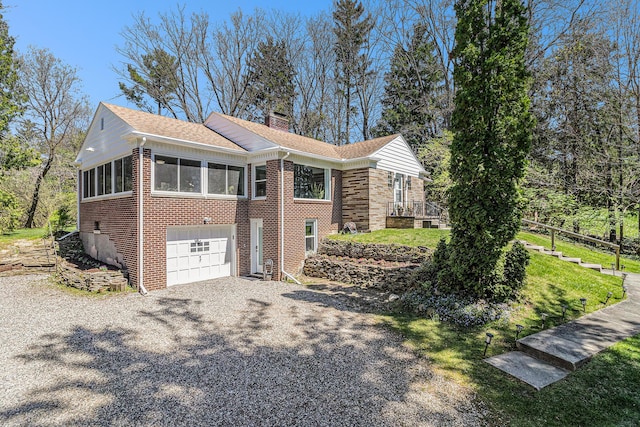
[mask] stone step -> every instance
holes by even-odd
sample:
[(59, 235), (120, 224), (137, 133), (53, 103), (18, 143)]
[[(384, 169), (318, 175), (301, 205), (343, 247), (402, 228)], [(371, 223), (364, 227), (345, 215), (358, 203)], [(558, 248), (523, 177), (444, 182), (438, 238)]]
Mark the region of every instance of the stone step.
[(568, 370), (562, 369), (518, 351), (513, 351), (485, 359), (486, 362), (495, 367), (534, 387), (537, 391), (551, 384), (564, 378), (569, 374)]
[(594, 270), (600, 272), (602, 271), (602, 266), (599, 264), (581, 263), (579, 263), (580, 266), (586, 268)]
[(577, 345), (572, 341), (552, 335), (548, 330), (522, 338), (516, 342), (517, 349), (530, 356), (559, 368), (569, 371), (574, 371), (589, 360), (592, 356), (591, 352)]
[(582, 262), (583, 261), (579, 258), (567, 257), (562, 256), (558, 258), (564, 261), (573, 263), (577, 264), (581, 264)]

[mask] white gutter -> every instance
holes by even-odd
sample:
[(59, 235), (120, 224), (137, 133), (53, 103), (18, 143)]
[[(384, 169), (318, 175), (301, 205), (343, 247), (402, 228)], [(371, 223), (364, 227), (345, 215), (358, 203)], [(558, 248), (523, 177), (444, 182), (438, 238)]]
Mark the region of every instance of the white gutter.
[(144, 181), (143, 177), (144, 159), (144, 152), (143, 148), (146, 142), (146, 137), (142, 137), (142, 141), (138, 143), (139, 166), (138, 170), (139, 188), (139, 206), (138, 210), (139, 218), (139, 235), (138, 274), (138, 290), (143, 295), (147, 295), (147, 291), (144, 285), (143, 273), (144, 241), (144, 202)]
[(281, 179), (280, 186), (280, 198), (281, 196), (280, 205), (280, 270), (281, 274), (293, 280), (298, 284), (301, 284), (291, 274), (287, 273), (284, 269), (284, 232), (285, 228), (284, 221), (285, 223), (284, 212), (285, 212), (284, 207), (284, 161), (291, 153), (287, 151), (284, 157), (280, 158), (280, 175)]

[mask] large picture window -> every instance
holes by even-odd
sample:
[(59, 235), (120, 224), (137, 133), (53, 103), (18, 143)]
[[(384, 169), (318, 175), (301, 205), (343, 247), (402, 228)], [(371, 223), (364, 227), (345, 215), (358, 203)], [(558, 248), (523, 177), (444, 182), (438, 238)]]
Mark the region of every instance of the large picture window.
[(266, 181), (267, 176), (266, 169), (266, 165), (259, 165), (254, 167), (254, 193), (253, 197), (266, 197)]
[(160, 191), (169, 191), (193, 193), (201, 193), (201, 166), (200, 161), (183, 159), (164, 156), (155, 156), (154, 181), (155, 179), (154, 189)]
[(228, 165), (216, 163), (208, 163), (208, 194), (244, 196), (245, 195), (244, 186), (244, 168), (242, 167)]
[(320, 168), (296, 164), (294, 166), (294, 198), (312, 199), (329, 200), (329, 177), (330, 175), (327, 169)]

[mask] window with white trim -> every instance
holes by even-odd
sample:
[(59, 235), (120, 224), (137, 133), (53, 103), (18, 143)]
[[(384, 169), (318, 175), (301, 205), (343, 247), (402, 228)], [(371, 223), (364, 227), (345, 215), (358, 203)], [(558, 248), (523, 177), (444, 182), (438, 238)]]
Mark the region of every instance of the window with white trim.
[(305, 255), (308, 256), (315, 254), (317, 250), (317, 219), (306, 219), (305, 222)]
[(218, 163), (208, 163), (208, 194), (224, 195), (245, 196), (244, 186), (245, 188), (244, 167), (227, 165)]
[(191, 160), (166, 156), (156, 155), (154, 163), (154, 190), (161, 191), (192, 193), (201, 193), (201, 162), (198, 160)]
[(266, 182), (267, 180), (266, 165), (254, 165), (253, 184), (254, 182), (253, 190), (253, 197), (255, 198), (266, 197)]
[(330, 170), (321, 168), (298, 164), (294, 164), (294, 198), (310, 199), (329, 200), (330, 188)]
[(92, 198), (98, 196), (106, 196), (114, 194), (132, 191), (132, 156), (130, 155), (125, 157), (103, 164), (91, 169), (86, 170), (82, 172), (82, 191), (83, 199)]

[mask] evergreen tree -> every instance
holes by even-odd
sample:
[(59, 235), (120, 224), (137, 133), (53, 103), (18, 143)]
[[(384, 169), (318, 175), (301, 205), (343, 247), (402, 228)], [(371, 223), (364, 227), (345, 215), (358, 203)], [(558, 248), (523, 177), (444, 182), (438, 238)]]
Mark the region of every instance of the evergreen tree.
[(434, 47), (427, 37), (426, 28), (420, 24), (416, 24), (413, 29), (413, 34), (408, 47), (399, 44), (395, 47), (389, 70), (385, 76), (385, 86), (384, 95), (381, 102), (383, 107), (381, 118), (376, 129), (376, 135), (381, 136), (401, 132), (416, 154), (427, 140), (436, 136), (440, 131), (441, 118), (439, 112), (440, 97), (442, 93), (442, 73), (433, 54)]
[(344, 97), (345, 105), (345, 124), (340, 142), (347, 144), (350, 142), (350, 134), (352, 123), (352, 115), (354, 111), (352, 104), (360, 83), (368, 81), (364, 77), (368, 72), (370, 63), (362, 52), (368, 41), (369, 36), (374, 24), (370, 14), (365, 15), (365, 11), (362, 3), (352, 0), (339, 0), (333, 13), (334, 27), (334, 33), (336, 37), (335, 51), (336, 55), (336, 82), (338, 86), (338, 95)]
[(457, 89), (452, 124), (455, 134), (451, 149), (451, 175), (453, 186), (450, 191), (449, 210), (452, 224), (451, 249), (452, 269), (457, 286), (471, 294), (482, 297), (489, 296), (491, 284), (495, 277), (495, 269), (503, 248), (516, 234), (520, 225), (522, 202), (519, 186), (525, 172), (526, 158), (530, 149), (533, 120), (529, 110), (530, 102), (527, 93), (530, 79), (525, 66), (525, 52), (528, 41), (528, 23), (526, 9), (521, 0), (460, 0), (455, 5), (457, 18), (454, 81)]
[[(177, 69), (178, 65), (175, 57), (161, 49), (155, 49), (150, 53), (142, 55), (142, 66), (140, 71), (130, 64), (127, 65), (127, 69), (132, 86), (128, 87), (122, 82), (119, 83), (119, 87), (127, 99), (135, 104), (141, 109), (151, 112), (157, 111), (158, 116), (162, 113), (163, 108), (169, 111), (173, 116), (177, 118), (177, 114), (173, 111), (172, 102), (174, 98), (177, 85)], [(149, 96), (155, 105), (148, 105), (145, 96)]]
[[(0, 16), (0, 136), (6, 132), (11, 120), (22, 112), (23, 95), (16, 89), (18, 77), (17, 72), (17, 67), (14, 54), (14, 47), (15, 39), (9, 33), (8, 25), (1, 13)], [(0, 0), (0, 12), (5, 8)]]
[(274, 41), (273, 37), (269, 36), (266, 41), (258, 44), (257, 49), (248, 61), (248, 80), (247, 107), (250, 119), (254, 120), (265, 117), (272, 112), (279, 112), (292, 119), (293, 113), (293, 103), (295, 96), (294, 78), (296, 73), (292, 64), (288, 57), (286, 44), (284, 40)]

